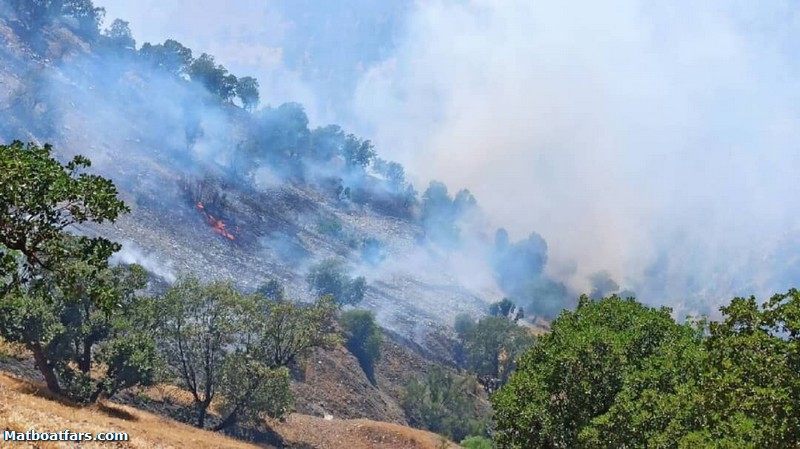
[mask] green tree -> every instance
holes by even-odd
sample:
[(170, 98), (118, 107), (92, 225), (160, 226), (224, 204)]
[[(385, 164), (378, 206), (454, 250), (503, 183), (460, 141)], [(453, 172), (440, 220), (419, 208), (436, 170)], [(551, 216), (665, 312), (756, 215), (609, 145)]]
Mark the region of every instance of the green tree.
[(640, 371), (650, 357), (661, 352), (665, 346), (679, 340), (691, 339), (695, 332), (692, 327), (679, 325), (671, 318), (669, 308), (654, 309), (643, 306), (632, 299), (624, 299), (614, 296), (595, 302), (582, 295), (576, 312), (565, 311), (552, 323), (551, 332), (539, 338), (538, 342), (520, 361), (508, 384), (492, 397), (496, 419), (497, 440), (501, 447), (540, 448), (581, 447), (578, 437), (594, 420), (608, 412), (615, 402), (616, 397), (632, 374)]
[(120, 214), (130, 211), (118, 197), (118, 192), (111, 180), (81, 172), (91, 164), (87, 158), (77, 156), (63, 166), (53, 157), (51, 145), (41, 147), (16, 141), (9, 145), (0, 145), (0, 247), (0, 288), (6, 292), (29, 279), (32, 269), (56, 270), (63, 261), (83, 260), (98, 269), (106, 268), (108, 259), (121, 246), (101, 237), (69, 239), (67, 229), (73, 225), (89, 222), (100, 223), (116, 220)]
[(375, 373), (374, 368), (376, 363), (381, 359), (382, 351), (383, 335), (375, 319), (374, 313), (364, 310), (352, 310), (343, 313), (340, 320), (346, 335), (346, 346), (351, 353), (355, 356), (367, 377), (374, 384), (376, 384)]
[(481, 436), (471, 436), (461, 441), (460, 444), (463, 448), (468, 449), (493, 449), (494, 447), (491, 440), (485, 437)]
[(139, 52), (142, 57), (149, 61), (156, 68), (177, 77), (188, 75), (193, 60), (192, 51), (178, 42), (170, 39), (161, 44), (153, 45), (149, 43), (143, 44)]
[(623, 442), (631, 447), (676, 448), (796, 448), (800, 439), (800, 416), (798, 412), (800, 380), (796, 374), (800, 357), (797, 344), (800, 304), (800, 294), (794, 289), (785, 294), (776, 295), (760, 307), (754, 298), (734, 298), (728, 306), (721, 308), (724, 318), (721, 322), (699, 323), (694, 332), (665, 346), (661, 351), (648, 358), (642, 369), (627, 378), (614, 403), (607, 413), (596, 419), (579, 436), (584, 447), (598, 448)]
[(263, 351), (268, 364), (273, 367), (288, 367), (304, 360), (314, 348), (325, 347), (330, 347), (339, 341), (334, 331), (335, 317), (338, 309), (332, 297), (328, 296), (323, 296), (310, 305), (299, 304), (288, 300), (266, 302), (262, 309), (267, 308), (265, 313), (267, 318), (259, 344)]
[(330, 258), (322, 261), (311, 268), (307, 276), (307, 281), (312, 292), (319, 296), (331, 295), (337, 304), (342, 305), (354, 305), (360, 303), (363, 299), (366, 289), (366, 281), (364, 277), (350, 278), (345, 272), (345, 268), (344, 263), (337, 259)]
[(246, 77), (239, 78), (236, 84), (235, 89), (236, 96), (241, 100), (243, 107), (247, 110), (251, 111), (257, 107), (259, 102), (260, 96), (259, 89), (260, 87), (258, 81), (254, 77), (244, 76)]
[(229, 101), (235, 96), (238, 79), (233, 75), (228, 73), (228, 71), (223, 65), (217, 65), (213, 56), (203, 52), (200, 57), (191, 62), (188, 73), (192, 81), (199, 83), (203, 86), (210, 92), (216, 95), (223, 101)]
[(467, 367), (473, 372), (481, 376), (487, 376), (504, 383), (515, 368), (517, 360), (534, 343), (534, 338), (529, 332), (527, 328), (519, 325), (506, 317), (494, 317), (490, 316), (480, 320), (467, 332), (463, 341), (463, 349)]
[(209, 407), (217, 395), (228, 354), (228, 348), (235, 347), (241, 338), (252, 335), (255, 331), (255, 322), (247, 317), (254, 311), (248, 310), (246, 301), (230, 284), (217, 282), (205, 286), (196, 278), (188, 277), (179, 280), (170, 288), (162, 299), (162, 322), (159, 345), (167, 363), (184, 388), (192, 395), (196, 412), (196, 425), (204, 429)]
[(407, 385), (403, 405), (408, 420), (411, 425), (441, 434), (458, 441), (470, 435), (478, 435), (486, 433), (488, 421), (488, 414), (482, 410), (478, 403), (476, 393), (480, 389), (474, 379), (467, 377), (459, 377), (444, 368), (437, 366), (431, 366), (420, 380), (412, 379)]
[(272, 301), (260, 295), (243, 296), (228, 283), (216, 282), (204, 286), (195, 278), (188, 277), (180, 280), (169, 290), (161, 301), (160, 347), (173, 374), (193, 397), (196, 412), (195, 425), (205, 429), (210, 406), (218, 399), (223, 415), (219, 423), (210, 428), (220, 431), (237, 424), (251, 424), (260, 416), (281, 417), (287, 411), (291, 403), (288, 368), (315, 348), (336, 340), (331, 330), (336, 308), (330, 298), (321, 299), (311, 306), (303, 306), (287, 301)]
[(129, 26), (129, 22), (119, 19), (115, 19), (107, 30), (105, 30), (104, 34), (109, 40), (114, 47), (125, 49), (135, 49), (136, 45), (135, 39), (133, 37)]
[(282, 301), (286, 300), (286, 294), (284, 286), (278, 281), (271, 279), (257, 288), (256, 293), (272, 301)]
[(367, 167), (376, 155), (373, 144), (368, 140), (361, 140), (352, 134), (346, 135), (346, 137), (341, 150), (347, 166), (351, 168), (363, 168)]
[[(6, 340), (21, 343), (32, 352), (36, 365), (51, 391), (64, 394), (79, 402), (94, 402), (102, 394), (111, 396), (124, 387), (152, 382), (156, 360), (156, 353), (152, 338), (155, 322), (152, 305), (148, 299), (137, 296), (136, 292), (146, 286), (147, 276), (144, 270), (137, 266), (122, 266), (100, 270), (80, 259), (63, 264), (58, 272), (37, 271), (34, 279), (8, 294), (0, 302), (0, 334)], [(98, 304), (114, 304), (109, 310), (99, 309)]]

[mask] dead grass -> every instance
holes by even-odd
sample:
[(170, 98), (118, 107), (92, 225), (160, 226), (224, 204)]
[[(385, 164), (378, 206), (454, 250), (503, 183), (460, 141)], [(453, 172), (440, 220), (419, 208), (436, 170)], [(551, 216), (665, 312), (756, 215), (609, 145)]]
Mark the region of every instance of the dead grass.
[[(78, 432), (127, 432), (131, 441), (117, 443), (113, 445), (97, 443), (83, 444), (81, 448), (113, 447), (123, 449), (188, 448), (206, 449), (219, 448), (252, 449), (258, 446), (227, 438), (219, 434), (201, 430), (132, 408), (107, 402), (89, 407), (80, 407), (54, 395), (35, 383), (17, 379), (0, 372), (0, 432), (5, 429), (23, 432), (31, 429), (54, 432), (67, 429)], [(36, 447), (44, 449), (75, 447), (69, 443), (53, 443), (30, 445), (0, 441), (0, 448), (15, 448)]]
[(13, 343), (8, 342), (0, 338), (0, 361), (4, 358), (8, 358), (16, 360), (22, 360), (26, 359), (29, 355), (28, 351), (21, 344)]
[(305, 415), (292, 415), (283, 423), (270, 423), (286, 442), (300, 446), (304, 445), (321, 449), (337, 449), (341, 448), (354, 449), (456, 449), (460, 447), (438, 435), (430, 432), (414, 429), (396, 424), (361, 419), (349, 420), (325, 420)]
[[(229, 438), (216, 433), (205, 431), (131, 407), (107, 402), (88, 407), (80, 406), (51, 393), (39, 383), (20, 379), (0, 370), (0, 431), (9, 430), (24, 432), (33, 429), (38, 431), (57, 432), (66, 429), (77, 432), (125, 432), (131, 437), (129, 442), (82, 444), (81, 448), (155, 449), (180, 448), (205, 449), (229, 448), (238, 449), (269, 448), (273, 446), (260, 446)], [(348, 420), (330, 420), (304, 415), (293, 414), (284, 422), (269, 422), (272, 429), (291, 447), (317, 449), (455, 449), (460, 446), (443, 440), (439, 435), (399, 425), (362, 419)], [(0, 449), (38, 448), (49, 449), (75, 448), (74, 443), (58, 443), (48, 442), (31, 444), (0, 441)], [(143, 393), (179, 401), (185, 400), (184, 393), (174, 387), (161, 386), (148, 389)]]

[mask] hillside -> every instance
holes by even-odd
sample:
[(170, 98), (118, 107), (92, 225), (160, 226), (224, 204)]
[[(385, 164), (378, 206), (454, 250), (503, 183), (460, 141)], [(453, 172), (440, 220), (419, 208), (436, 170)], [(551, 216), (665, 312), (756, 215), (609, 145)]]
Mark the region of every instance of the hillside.
[[(417, 449), (458, 447), (440, 436), (408, 427), (399, 401), (398, 390), (427, 363), (421, 357), (391, 342), (387, 343), (386, 357), (378, 368), (378, 387), (369, 383), (354, 358), (342, 348), (316, 352), (309, 363), (306, 378), (293, 384), (297, 410), (284, 421), (270, 420), (269, 425), (273, 433), (265, 433), (262, 438), (273, 443), (255, 445), (183, 424), (172, 419), (191, 406), (186, 393), (167, 385), (133, 389), (94, 406), (81, 406), (48, 392), (42, 383), (29, 354), (17, 346), (0, 342), (0, 430), (26, 431), (33, 428), (42, 431), (70, 430), (77, 432), (127, 432), (131, 437), (129, 444), (114, 446), (141, 449), (168, 447), (226, 448), (275, 447), (330, 449), (347, 446), (352, 448)], [(25, 447), (18, 444), (0, 443), (0, 447)], [(108, 447), (100, 445), (84, 447)]]
[[(63, 160), (80, 153), (92, 159), (92, 171), (112, 179), (133, 211), (112, 225), (78, 227), (77, 232), (102, 235), (125, 245), (117, 260), (140, 264), (162, 280), (171, 281), (181, 275), (196, 274), (208, 279), (227, 279), (249, 292), (268, 279), (280, 280), (294, 299), (312, 299), (304, 278), (311, 263), (335, 256), (347, 261), (354, 273), (366, 276), (368, 287), (362, 306), (376, 312), (382, 325), (421, 343), (442, 324), (449, 325), (458, 313), (482, 314), (487, 302), (505, 296), (493, 277), (486, 248), (492, 238), (476, 233), (476, 243), (462, 250), (446, 250), (426, 240), (426, 230), (409, 213), (398, 213), (387, 196), (385, 181), (380, 174), (348, 172), (336, 159), (325, 168), (312, 161), (303, 161), (305, 173), (298, 178), (288, 174), (284, 162), (264, 164), (253, 160), (245, 173), (237, 165), (243, 146), (264, 145), (261, 151), (276, 151), (271, 143), (260, 144), (259, 117), (227, 103), (218, 103), (197, 87), (146, 69), (133, 53), (114, 53), (90, 44), (67, 27), (55, 25), (44, 30), (35, 49), (0, 18), (0, 119), (0, 138), (52, 143)], [(378, 242), (381, 256), (378, 262), (363, 259), (366, 241)], [(341, 199), (336, 186), (352, 189), (354, 199)], [(279, 127), (278, 133), (295, 132)]]
[[(238, 449), (255, 448), (275, 448), (276, 446), (250, 444), (212, 432), (202, 430), (133, 408), (113, 403), (102, 403), (89, 408), (80, 407), (48, 394), (42, 385), (13, 377), (0, 371), (0, 430), (23, 432), (34, 429), (40, 432), (56, 432), (68, 429), (74, 432), (126, 432), (131, 441), (114, 443), (114, 447), (135, 449), (178, 448), (188, 447), (201, 449), (224, 448)], [(442, 446), (441, 438), (434, 434), (398, 425), (365, 420), (331, 420), (295, 414), (282, 423), (272, 423), (274, 429), (283, 441), (284, 447), (330, 449), (347, 446), (356, 449), (380, 448), (385, 449), (433, 449), (445, 447), (456, 448), (453, 444)], [(74, 447), (68, 443), (45, 443), (29, 444), (10, 442), (0, 442), (1, 448), (34, 448), (49, 449)], [(109, 447), (108, 444), (88, 443), (80, 447)]]

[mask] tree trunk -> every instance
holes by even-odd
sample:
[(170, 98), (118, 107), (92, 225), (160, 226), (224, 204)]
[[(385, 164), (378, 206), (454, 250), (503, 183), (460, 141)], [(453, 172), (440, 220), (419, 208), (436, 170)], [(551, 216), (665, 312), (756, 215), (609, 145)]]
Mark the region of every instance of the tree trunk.
[(82, 354), (78, 361), (79, 368), (83, 374), (89, 374), (91, 370), (91, 353), (92, 343), (90, 338), (85, 338), (82, 343)]
[(205, 428), (205, 421), (207, 414), (207, 410), (210, 404), (210, 400), (205, 400), (197, 403), (196, 404), (198, 411), (197, 427), (203, 429)]
[(33, 354), (36, 366), (44, 378), (48, 389), (52, 392), (57, 393), (61, 393), (61, 389), (59, 383), (52, 366), (47, 359), (43, 349), (39, 343), (36, 343), (29, 346)]
[(238, 409), (235, 409), (224, 419), (219, 424), (212, 428), (213, 431), (220, 431), (225, 429), (235, 424), (237, 420), (238, 416)]

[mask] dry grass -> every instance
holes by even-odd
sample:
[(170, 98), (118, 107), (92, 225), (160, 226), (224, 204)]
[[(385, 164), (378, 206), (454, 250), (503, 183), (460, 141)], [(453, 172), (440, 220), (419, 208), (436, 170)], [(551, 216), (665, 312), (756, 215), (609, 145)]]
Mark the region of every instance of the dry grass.
[[(95, 443), (83, 444), (82, 448), (110, 447), (131, 449), (180, 448), (214, 449), (219, 448), (254, 449), (258, 446), (227, 438), (215, 433), (204, 431), (138, 410), (115, 404), (103, 403), (90, 407), (80, 407), (49, 393), (41, 386), (31, 382), (16, 379), (4, 373), (0, 373), (0, 430), (12, 430), (22, 432), (32, 429), (39, 431), (56, 432), (67, 429), (77, 432), (127, 432), (130, 438), (129, 442), (109, 444)], [(31, 444), (0, 441), (0, 448), (38, 448), (47, 449), (76, 447), (69, 443), (41, 443)]]
[[(198, 429), (169, 419), (127, 406), (106, 402), (87, 407), (77, 405), (49, 392), (39, 383), (20, 379), (0, 371), (0, 432), (7, 430), (22, 432), (34, 429), (40, 432), (56, 432), (67, 429), (76, 432), (126, 432), (130, 437), (130, 442), (106, 443), (85, 443), (80, 448), (112, 447), (122, 449), (155, 449), (178, 448), (209, 449), (226, 448), (243, 449), (268, 448), (225, 437), (219, 434)], [(310, 416), (293, 414), (284, 422), (270, 422), (271, 426), (286, 443), (296, 448), (339, 449), (455, 449), (459, 447), (435, 434), (399, 425), (362, 419), (350, 420), (326, 420)], [(50, 449), (78, 447), (73, 443), (34, 443), (4, 442), (0, 439), (0, 448), (29, 448)], [(145, 394), (180, 401), (185, 393), (173, 387), (161, 386), (147, 389)]]
[(324, 420), (304, 415), (292, 415), (283, 423), (270, 423), (287, 443), (322, 449), (337, 449), (341, 448), (354, 449), (456, 449), (460, 447), (436, 434), (407, 427), (396, 424), (360, 419), (350, 420)]
[(26, 359), (29, 355), (28, 351), (23, 347), (25, 346), (19, 344), (7, 342), (0, 337), (0, 359), (7, 358), (18, 360)]

